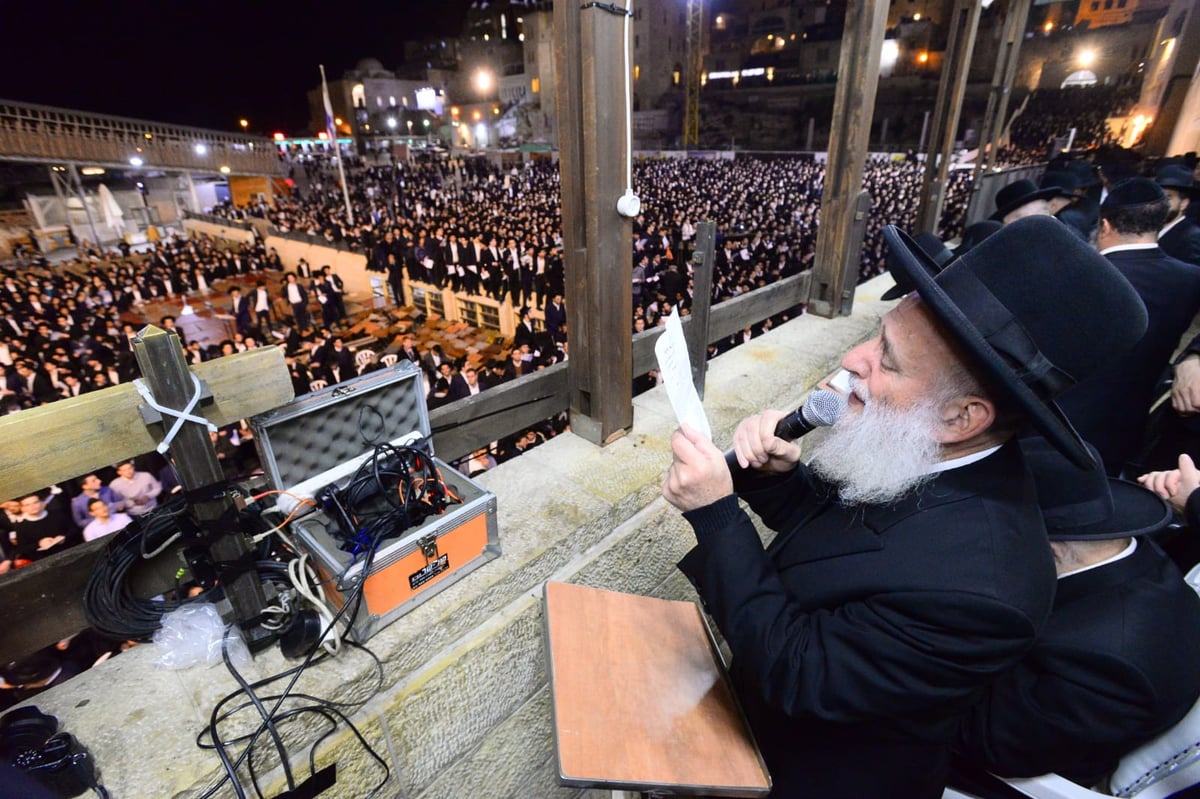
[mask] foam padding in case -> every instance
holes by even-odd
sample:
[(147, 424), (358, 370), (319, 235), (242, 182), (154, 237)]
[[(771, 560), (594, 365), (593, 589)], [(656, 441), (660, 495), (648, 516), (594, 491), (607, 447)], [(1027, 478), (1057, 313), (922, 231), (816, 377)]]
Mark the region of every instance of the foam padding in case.
[(422, 393), (423, 387), (419, 368), (406, 360), (392, 368), (375, 371), (301, 397), (277, 409), (255, 417), (252, 422), (257, 448), (265, 471), (279, 489), (285, 489), (331, 469), (370, 450), (377, 444), (391, 441), (414, 431), (428, 435), (428, 413)]

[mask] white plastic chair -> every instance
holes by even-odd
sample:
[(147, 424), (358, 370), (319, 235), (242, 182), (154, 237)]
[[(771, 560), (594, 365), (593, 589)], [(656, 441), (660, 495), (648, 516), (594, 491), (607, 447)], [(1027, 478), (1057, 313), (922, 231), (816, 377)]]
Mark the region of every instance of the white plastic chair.
[(371, 350), (361, 350), (356, 353), (355, 358), (355, 363), (359, 370), (376, 360), (376, 353)]
[[(1084, 788), (1056, 774), (1047, 774), (1032, 778), (1004, 780), (1008, 785), (1027, 796), (1037, 799), (1102, 799), (1108, 797), (1147, 799), (1164, 799), (1190, 787), (1200, 785), (1200, 699), (1184, 718), (1159, 736), (1122, 757), (1109, 781), (1110, 793), (1101, 793)], [(1185, 576), (1186, 582), (1200, 595), (1200, 565), (1196, 565)], [(943, 799), (971, 799), (968, 795), (947, 788)]]
[(389, 353), (381, 356), (378, 360), (387, 367), (393, 367), (398, 362), (399, 356), (397, 353)]
[(328, 386), (328, 381), (321, 379), (315, 379), (310, 381), (309, 388), (310, 386), (310, 391), (315, 392), (325, 388)]

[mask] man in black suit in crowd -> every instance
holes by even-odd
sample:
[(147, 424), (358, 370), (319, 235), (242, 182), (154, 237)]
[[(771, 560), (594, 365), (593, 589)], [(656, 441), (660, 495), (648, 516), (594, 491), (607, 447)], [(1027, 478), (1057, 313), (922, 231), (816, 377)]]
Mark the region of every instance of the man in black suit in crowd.
[(1158, 234), (1158, 242), (1163, 251), (1174, 257), (1192, 264), (1200, 265), (1200, 227), (1185, 215), (1199, 192), (1189, 170), (1185, 166), (1169, 165), (1160, 169), (1156, 175), (1156, 180), (1166, 193), (1170, 204), (1170, 216)]
[(240, 288), (235, 287), (230, 292), (231, 315), (235, 318), (236, 331), (244, 336), (252, 333), (254, 329), (250, 302), (249, 298), (243, 296)]
[(1097, 448), (1109, 474), (1115, 476), (1141, 449), (1149, 411), (1159, 379), (1200, 307), (1200, 268), (1166, 256), (1155, 240), (1169, 209), (1165, 193), (1154, 181), (1136, 176), (1116, 184), (1103, 201), (1096, 241), (1102, 254), (1129, 280), (1146, 306), (1150, 324), (1140, 342), (1124, 357), (1113, 357), (1101, 372), (1065, 393), (1059, 405), (1083, 438)]
[[(732, 440), (739, 467), (731, 472), (723, 452), (690, 426), (675, 432), (663, 494), (694, 528), (698, 545), (680, 563), (733, 650), (732, 681), (771, 774), (775, 799), (892, 797), (938, 799), (942, 796), (951, 741), (964, 715), (993, 679), (1015, 666), (1032, 646), (1052, 609), (1054, 566), (1036, 496), (1014, 433), (1030, 422), (1076, 464), (1091, 462), (1089, 453), (1052, 404), (1071, 377), (1085, 377), (1108, 357), (1129, 350), (1145, 329), (1145, 309), (1133, 289), (1108, 262), (1055, 219), (1045, 216), (1013, 221), (935, 275), (911, 239), (890, 225), (883, 232), (897, 264), (917, 290), (883, 317), (880, 334), (847, 353), (841, 364), (852, 375), (848, 410), (802, 465), (800, 447), (773, 434), (784, 413), (771, 409), (741, 422)], [(779, 534), (766, 549), (739, 498)]]
[(1107, 777), (1122, 756), (1174, 725), (1190, 710), (1200, 691), (1200, 599), (1171, 561), (1148, 536), (1165, 529), (1173, 516), (1167, 504), (1151, 491), (1136, 484), (1105, 476), (1099, 468), (1080, 470), (1056, 452), (1042, 438), (1021, 441), (1035, 481), (1054, 556), (1058, 577), (1053, 610), (1034, 647), (1017, 666), (997, 679), (961, 725), (953, 746), (963, 773), (962, 787), (984, 796), (1001, 795), (981, 771), (1008, 777), (1029, 777), (1054, 772), (1089, 788)]

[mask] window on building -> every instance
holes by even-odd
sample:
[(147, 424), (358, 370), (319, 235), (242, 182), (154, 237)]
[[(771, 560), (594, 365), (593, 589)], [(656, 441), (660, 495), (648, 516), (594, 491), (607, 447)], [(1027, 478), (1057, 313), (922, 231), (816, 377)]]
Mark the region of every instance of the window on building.
[(639, 35), (635, 35), (634, 40), (634, 49), (636, 50), (640, 48), (640, 37)]
[(389, 96), (389, 107), (393, 107), (396, 105), (396, 101), (394, 96)]
[(378, 108), (382, 108), (383, 106), (383, 100), (382, 96), (377, 96), (376, 99)]
[(1113, 5), (1113, 0), (1105, 0), (1105, 2), (1104, 6), (1105, 10), (1109, 10), (1112, 9)]
[(634, 69), (633, 76), (635, 81), (640, 80), (640, 65), (635, 64)]
[(1091, 3), (1091, 10), (1094, 12), (1098, 12), (1100, 4), (1099, 0), (1095, 0), (1097, 1)]
[(531, 90), (534, 95), (540, 93), (540, 78), (534, 76), (531, 81)]
[(1127, 2), (1127, 0), (1118, 0), (1117, 6), (1120, 10), (1126, 8)]

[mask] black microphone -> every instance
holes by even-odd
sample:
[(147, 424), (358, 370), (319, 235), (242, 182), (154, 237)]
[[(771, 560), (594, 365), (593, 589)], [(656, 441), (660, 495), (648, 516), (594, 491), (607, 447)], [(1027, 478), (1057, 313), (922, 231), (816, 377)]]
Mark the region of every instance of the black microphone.
[[(847, 396), (832, 390), (821, 389), (812, 392), (802, 406), (778, 422), (774, 432), (775, 437), (790, 441), (797, 439), (817, 428), (834, 424), (847, 409)], [(738, 462), (736, 453), (731, 449), (725, 453), (725, 458), (731, 472), (742, 468)]]

